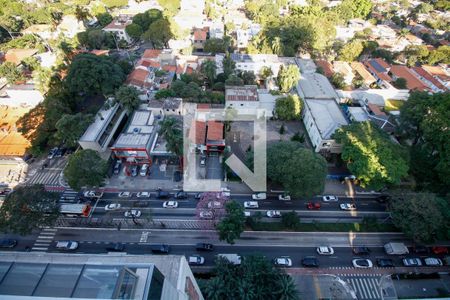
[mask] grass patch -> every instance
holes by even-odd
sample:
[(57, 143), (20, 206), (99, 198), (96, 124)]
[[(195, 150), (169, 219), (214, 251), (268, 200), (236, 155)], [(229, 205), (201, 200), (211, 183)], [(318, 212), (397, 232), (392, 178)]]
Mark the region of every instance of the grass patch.
[(396, 111), (400, 110), (400, 109), (403, 105), (405, 101), (399, 100), (387, 100), (384, 108), (386, 112), (392, 111)]
[(297, 228), (293, 229), (289, 229), (283, 226), (282, 222), (255, 222), (249, 226), (251, 230), (258, 231), (287, 231), (310, 232), (377, 232), (397, 232), (400, 230), (392, 224), (380, 224), (346, 223), (301, 223)]

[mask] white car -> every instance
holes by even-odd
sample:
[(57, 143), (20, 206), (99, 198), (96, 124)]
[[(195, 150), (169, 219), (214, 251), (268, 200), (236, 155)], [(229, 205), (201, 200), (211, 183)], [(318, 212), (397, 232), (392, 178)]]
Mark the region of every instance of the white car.
[(291, 201), (291, 196), (289, 195), (279, 195), (278, 198), (279, 200), (284, 201)]
[(266, 193), (255, 193), (257, 194), (252, 194), (252, 199), (255, 200), (263, 200), (267, 198), (267, 197)]
[(276, 210), (270, 210), (268, 211), (267, 211), (266, 215), (268, 216), (266, 217), (273, 218), (280, 218), (281, 216), (281, 212)]
[(292, 260), (288, 257), (278, 257), (274, 259), (274, 265), (278, 266), (287, 267), (291, 267), (292, 265)]
[(124, 192), (120, 192), (118, 195), (118, 197), (123, 198), (127, 198), (131, 196), (131, 192), (127, 191), (122, 191)]
[(246, 217), (250, 217), (251, 216), (251, 212), (247, 211), (244, 211), (244, 216)]
[(139, 198), (149, 198), (151, 194), (149, 193), (151, 192), (139, 192), (135, 195)]
[(192, 265), (203, 265), (205, 260), (204, 257), (197, 255), (191, 255), (193, 256), (189, 256), (188, 261), (189, 264)]
[(259, 208), (258, 202), (256, 201), (245, 201), (244, 204), (244, 208)]
[(402, 261), (404, 266), (411, 267), (417, 267), (422, 266), (422, 262), (420, 258), (404, 258)]
[(178, 206), (178, 202), (176, 201), (166, 201), (163, 203), (163, 207), (166, 208), (177, 208)]
[(221, 188), (220, 192), (217, 193), (217, 198), (225, 197), (229, 197), (231, 196), (231, 192), (230, 189), (226, 188)]
[(356, 210), (356, 208), (355, 204), (349, 203), (344, 203), (340, 204), (340, 206), (341, 211), (342, 210), (351, 211)]
[(143, 164), (141, 168), (139, 173), (141, 177), (142, 176), (146, 176), (149, 168), (149, 165), (147, 164)]
[(318, 246), (316, 250), (319, 255), (330, 255), (334, 254), (334, 249), (332, 247), (326, 246)]
[(218, 201), (210, 201), (209, 203), (208, 201), (207, 207), (210, 208), (222, 208), (222, 203)]
[(355, 268), (372, 268), (373, 266), (373, 264), (371, 260), (367, 259), (357, 258), (359, 259), (354, 259), (353, 258), (352, 263)]
[(133, 210), (129, 210), (124, 213), (124, 216), (128, 218), (132, 218), (133, 217), (137, 218), (141, 216), (141, 211), (139, 210), (131, 209)]
[(213, 219), (214, 215), (212, 211), (205, 210), (207, 211), (201, 211), (199, 215), (200, 218), (203, 219)]
[(443, 264), (442, 260), (438, 258), (428, 257), (424, 259), (424, 262), (426, 266), (443, 266)]
[(117, 203), (112, 203), (105, 206), (105, 211), (108, 211), (117, 210), (121, 208), (121, 204)]
[(338, 201), (338, 197), (333, 195), (324, 195), (322, 198), (324, 202), (333, 202)]

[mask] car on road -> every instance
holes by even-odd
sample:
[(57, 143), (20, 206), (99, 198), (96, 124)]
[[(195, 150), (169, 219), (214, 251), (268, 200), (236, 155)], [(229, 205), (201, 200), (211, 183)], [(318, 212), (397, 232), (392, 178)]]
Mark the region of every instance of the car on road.
[(340, 204), (340, 210), (352, 211), (356, 210), (356, 205), (352, 203), (344, 203)]
[(202, 167), (206, 166), (206, 156), (201, 156), (200, 159), (200, 166)]
[(259, 208), (258, 202), (256, 201), (245, 201), (244, 204), (244, 208), (250, 208), (248, 209), (255, 208)]
[(118, 197), (121, 198), (126, 198), (131, 197), (131, 195), (132, 193), (128, 191), (124, 191), (119, 193), (118, 192)]
[(301, 264), (305, 267), (319, 267), (319, 263), (317, 258), (314, 256), (306, 256), (301, 260)]
[(316, 250), (319, 255), (333, 255), (334, 253), (334, 249), (332, 247), (328, 246), (318, 246)]
[(338, 201), (338, 197), (333, 195), (324, 195), (322, 198), (323, 201), (326, 202), (334, 202)]
[(170, 251), (170, 246), (166, 244), (158, 244), (156, 245), (152, 245), (151, 248), (152, 253), (157, 254), (168, 254)]
[(427, 254), (429, 253), (429, 249), (426, 246), (422, 245), (414, 245), (412, 249), (414, 253), (419, 254)]
[(129, 218), (139, 218), (141, 215), (142, 214), (140, 210), (138, 210), (133, 209), (125, 211), (124, 216), (124, 217)]
[(357, 258), (352, 260), (352, 263), (355, 268), (372, 268), (373, 266), (373, 264), (371, 260), (367, 259)]
[(147, 201), (136, 201), (134, 202), (133, 203), (133, 207), (147, 207), (149, 206), (149, 202)]
[(110, 211), (117, 210), (121, 208), (121, 204), (117, 203), (110, 203), (112, 204), (107, 204), (105, 207), (105, 211)]
[(136, 197), (141, 198), (148, 198), (152, 195), (151, 194), (150, 192), (143, 191), (145, 192), (138, 192), (136, 195)]
[(320, 210), (321, 208), (321, 204), (318, 202), (308, 202), (306, 205), (307, 209), (312, 210)]
[(56, 147), (54, 148), (52, 148), (49, 152), (47, 158), (50, 159), (54, 158), (58, 150), (58, 148)]
[(174, 196), (174, 198), (179, 199), (184, 199), (188, 198), (188, 193), (183, 191), (183, 190), (176, 192)]
[(117, 175), (120, 173), (122, 162), (119, 160), (118, 159), (115, 163), (113, 170), (113, 172), (116, 176)]
[(57, 241), (56, 244), (56, 249), (64, 251), (70, 251), (75, 250), (77, 249), (79, 245), (77, 241)]
[(267, 217), (272, 218), (281, 218), (281, 212), (276, 210), (270, 210), (266, 212)]
[(163, 204), (163, 208), (177, 208), (178, 206), (178, 202), (176, 201), (165, 201)]
[(252, 199), (255, 200), (265, 200), (267, 198), (267, 194), (265, 193), (254, 193), (256, 194), (252, 194)]
[(292, 265), (292, 261), (290, 257), (286, 256), (281, 256), (283, 257), (278, 257), (273, 260), (273, 262), (275, 266), (286, 267), (291, 267)]
[(214, 215), (212, 211), (206, 210), (202, 210), (204, 211), (200, 211), (199, 216), (202, 219), (213, 219)]
[(188, 261), (189, 265), (203, 265), (205, 261), (204, 257), (197, 255), (192, 255), (188, 257)]
[(441, 254), (448, 254), (448, 248), (443, 246), (434, 246), (436, 247), (432, 247), (432, 251), (433, 253), (438, 255)]
[(200, 200), (203, 196), (203, 192), (198, 192), (200, 193), (196, 193), (194, 197), (196, 200)]
[(411, 267), (422, 266), (422, 262), (420, 258), (404, 258), (402, 261), (404, 266)]
[(103, 196), (103, 192), (99, 191), (89, 190), (83, 193), (83, 196), (87, 198), (101, 198)]
[(282, 201), (291, 201), (291, 197), (290, 195), (282, 194), (278, 196), (278, 199)]
[(0, 248), (14, 248), (17, 244), (17, 240), (13, 239), (1, 239), (0, 242)]
[(149, 165), (147, 164), (143, 164), (140, 170), (139, 175), (142, 176), (146, 176), (148, 172), (149, 168)]
[(222, 203), (218, 201), (209, 201), (207, 205), (208, 208), (213, 208), (218, 209), (222, 208)]
[(394, 267), (394, 264), (392, 259), (387, 259), (381, 258), (383, 259), (377, 259), (377, 266), (380, 267)]
[(125, 250), (125, 245), (122, 243), (112, 243), (114, 244), (110, 244), (106, 249), (107, 251), (114, 252), (121, 252)]
[(169, 192), (161, 190), (158, 190), (157, 192), (157, 196), (155, 196), (159, 199), (165, 199), (170, 197), (170, 196)]
[(354, 247), (352, 248), (352, 252), (356, 255), (369, 255), (370, 253), (370, 249), (368, 247), (362, 246), (357, 246), (359, 247)]
[(222, 187), (220, 191), (220, 193), (218, 193), (218, 198), (222, 196), (226, 197), (230, 197), (231, 195), (231, 190), (225, 187)]
[(136, 177), (138, 174), (138, 166), (136, 165), (134, 165), (130, 167), (130, 173), (132, 177)]
[(428, 257), (426, 258), (424, 258), (424, 262), (426, 266), (443, 266), (443, 264), (442, 260), (438, 258)]
[(64, 154), (66, 150), (64, 149), (66, 148), (58, 148), (56, 152), (55, 153), (54, 157), (62, 157)]
[(197, 251), (213, 251), (214, 249), (214, 248), (213, 244), (207, 243), (197, 243), (196, 246), (195, 245)]

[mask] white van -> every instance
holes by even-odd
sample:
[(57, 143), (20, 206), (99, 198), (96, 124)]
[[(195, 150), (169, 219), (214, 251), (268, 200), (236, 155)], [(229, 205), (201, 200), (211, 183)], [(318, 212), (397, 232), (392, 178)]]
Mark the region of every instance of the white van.
[(78, 242), (74, 241), (58, 241), (56, 244), (56, 249), (66, 251), (76, 250), (77, 249), (79, 245)]

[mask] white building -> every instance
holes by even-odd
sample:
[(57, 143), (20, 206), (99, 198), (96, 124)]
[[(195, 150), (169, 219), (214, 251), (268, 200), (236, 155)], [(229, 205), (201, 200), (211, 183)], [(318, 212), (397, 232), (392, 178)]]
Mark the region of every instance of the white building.
[(265, 110), (264, 117), (272, 117), (274, 113), (276, 99), (283, 97), (279, 95), (274, 95), (270, 94), (268, 90), (261, 89), (257, 89), (257, 85), (247, 85), (245, 86), (227, 86), (225, 92), (225, 107), (228, 108), (229, 107), (237, 109), (242, 112), (247, 110), (250, 113), (258, 109), (262, 109)]
[(352, 81), (354, 77), (353, 71), (351, 67), (348, 62), (342, 61), (334, 61), (333, 64), (333, 68), (334, 72), (339, 73), (343, 75), (344, 79), (346, 85), (350, 86), (352, 85)]
[(116, 35), (116, 37), (127, 42), (127, 43), (131, 43), (132, 41), (131, 37), (127, 34), (125, 28), (132, 23), (131, 19), (127, 17), (122, 16), (117, 18), (116, 18), (109, 24), (102, 29), (103, 31), (110, 32)]
[[(37, 90), (34, 84), (22, 84), (18, 85), (6, 85), (0, 88), (0, 105), (4, 105), (10, 107), (34, 107), (43, 101), (44, 98), (41, 92)], [(0, 85), (3, 83), (0, 77)]]
[[(282, 58), (272, 54), (245, 54), (231, 53), (231, 59), (236, 63), (236, 70), (243, 71), (250, 71), (257, 75), (258, 75), (263, 67), (270, 67), (275, 77), (277, 75), (281, 65), (294, 64), (293, 59), (286, 58)], [(223, 73), (223, 66), (222, 62), (225, 56), (224, 54), (216, 54), (215, 60), (217, 67), (217, 74)]]

